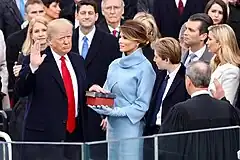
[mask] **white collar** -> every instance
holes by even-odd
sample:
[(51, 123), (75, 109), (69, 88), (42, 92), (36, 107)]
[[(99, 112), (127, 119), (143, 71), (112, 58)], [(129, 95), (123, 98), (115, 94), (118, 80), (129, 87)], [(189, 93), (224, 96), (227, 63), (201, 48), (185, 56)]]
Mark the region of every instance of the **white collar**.
[(203, 47), (195, 52), (191, 52), (193, 51), (189, 50), (189, 55), (194, 53), (198, 58), (199, 60), (201, 58), (203, 54), (206, 49), (206, 45), (203, 46)]
[(88, 44), (90, 45), (94, 36), (96, 29), (95, 25), (94, 25), (91, 31), (86, 35), (83, 34), (80, 29), (80, 25), (79, 28), (79, 40), (81, 41), (82, 40), (84, 36), (86, 36), (88, 40)]
[[(61, 56), (55, 52), (52, 48), (50, 48), (53, 56), (55, 60), (55, 61), (59, 61), (62, 56)], [(67, 54), (64, 55), (65, 59), (65, 60), (70, 61), (68, 56), (67, 55)]]
[(109, 25), (108, 26), (108, 27), (110, 31), (111, 34), (113, 31), (114, 30), (116, 30), (119, 34), (120, 30), (120, 22), (119, 25), (115, 28), (114, 28)]
[(179, 64), (175, 69), (175, 70), (170, 73), (167, 71), (168, 76), (169, 74), (169, 79), (174, 79), (181, 66), (181, 64)]
[(192, 92), (191, 98), (199, 95), (205, 94), (210, 95), (209, 91), (205, 90), (199, 90), (201, 91), (197, 91), (193, 93)]

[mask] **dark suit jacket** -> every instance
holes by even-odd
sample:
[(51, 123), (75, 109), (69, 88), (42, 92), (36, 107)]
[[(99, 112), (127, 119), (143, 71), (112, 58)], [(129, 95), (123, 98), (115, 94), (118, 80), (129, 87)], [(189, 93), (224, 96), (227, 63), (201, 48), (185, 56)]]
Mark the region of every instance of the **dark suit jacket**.
[(208, 0), (187, 0), (184, 10), (182, 15), (179, 15), (178, 9), (176, 5), (175, 0), (155, 0), (154, 5), (154, 9), (153, 14), (155, 18), (157, 24), (159, 28), (160, 33), (165, 37), (173, 37), (177, 39), (178, 37), (181, 26), (187, 21), (190, 16), (196, 13), (200, 13), (204, 11), (205, 6)]
[(6, 55), (7, 67), (9, 75), (9, 80), (8, 87), (11, 91), (14, 87), (15, 81), (15, 77), (13, 73), (13, 67), (15, 62), (18, 61), (18, 57), (20, 52), (21, 52), (22, 48), (22, 46), (26, 38), (28, 27), (25, 28), (10, 35), (6, 40)]
[[(163, 102), (162, 103), (162, 121), (164, 120), (166, 116), (169, 111), (174, 105), (178, 103), (186, 100), (190, 97), (187, 92), (185, 86), (185, 68), (183, 64), (181, 64), (181, 66), (175, 77), (175, 78)], [(152, 119), (156, 117), (160, 109), (160, 106), (156, 106), (158, 92), (161, 85), (168, 71), (164, 70), (160, 70), (162, 71), (158, 71), (156, 80), (152, 95), (152, 97), (149, 109), (145, 117), (146, 119), (146, 127), (144, 133), (144, 135), (149, 135), (154, 134), (155, 128), (156, 123), (152, 124)]]
[[(203, 132), (199, 133), (199, 132), (169, 136), (159, 137), (160, 148), (159, 159), (164, 160), (174, 159), (175, 160), (191, 160), (195, 159), (208, 160), (224, 160), (226, 159), (237, 160), (236, 153), (239, 148), (239, 129), (226, 129), (217, 131)], [(239, 115), (236, 109), (227, 102), (219, 100), (213, 98), (207, 94), (201, 94), (190, 99), (184, 102), (179, 103), (174, 106), (169, 112), (166, 118), (162, 124), (160, 128), (160, 133), (187, 131), (202, 129), (206, 129), (222, 127), (234, 126), (238, 126), (240, 122), (239, 119)], [(201, 154), (198, 154), (200, 150)], [(219, 153), (217, 155), (214, 153)]]
[(230, 11), (228, 20), (228, 24), (232, 27), (235, 32), (236, 37), (238, 42), (239, 48), (240, 46), (240, 4), (236, 6), (234, 6), (230, 4), (229, 5)]
[[(163, 102), (162, 103), (162, 121), (164, 120), (169, 110), (176, 104), (183, 101), (187, 100), (190, 96), (189, 96), (185, 87), (185, 69), (186, 69), (182, 63), (181, 66), (175, 77), (171, 86)], [(157, 76), (152, 95), (152, 97), (149, 109), (145, 117), (146, 119), (146, 127), (144, 135), (148, 135), (155, 134), (155, 129), (156, 121), (152, 123), (152, 119), (157, 117), (157, 115), (160, 109), (160, 106), (156, 106), (158, 92), (161, 85), (163, 81), (167, 74), (167, 70), (160, 70), (162, 71), (158, 71)]]
[(143, 47), (142, 48), (143, 53), (146, 58), (150, 61), (152, 65), (154, 70), (157, 71), (158, 70), (157, 67), (156, 63), (153, 61), (154, 57), (154, 51), (151, 47), (149, 43), (148, 45), (147, 45)]
[(21, 24), (23, 23), (23, 19), (17, 6), (15, 2), (15, 0), (0, 0), (0, 28), (3, 32), (5, 39), (11, 34), (21, 29)]
[[(119, 50), (119, 46), (116, 38), (115, 37), (96, 28), (96, 30), (85, 60), (85, 63), (86, 73), (88, 81), (88, 85), (90, 86), (93, 84), (97, 84), (101, 86), (103, 86), (104, 83), (106, 79), (108, 68), (108, 67), (113, 60), (120, 57), (121, 55), (120, 51)], [(89, 130), (88, 135), (89, 141), (105, 140), (105, 134), (102, 130), (100, 126), (101, 120), (102, 120), (100, 116), (96, 112), (91, 109), (88, 110), (88, 118), (92, 120), (88, 121)], [(79, 27), (75, 29), (73, 36), (73, 45), (72, 50), (77, 53), (79, 53), (78, 43), (79, 41)]]
[[(213, 56), (213, 55), (210, 51), (209, 53), (207, 46), (206, 48), (202, 56), (202, 58), (201, 56), (199, 60), (203, 61), (207, 63), (209, 63), (211, 59)], [(184, 64), (188, 57), (189, 53), (189, 51), (188, 51), (182, 56), (181, 61), (183, 64)]]
[(124, 0), (125, 5), (124, 8), (124, 13), (123, 15), (124, 19), (133, 19), (133, 18), (138, 11), (137, 10), (137, 6), (138, 0)]
[[(67, 98), (65, 91), (63, 80), (60, 73), (57, 65), (49, 47), (44, 52), (47, 56), (44, 61), (39, 67), (37, 71), (33, 74), (29, 66), (30, 57), (28, 55), (25, 59), (23, 63), (23, 67), (20, 73), (19, 79), (16, 82), (16, 92), (22, 97), (29, 96), (29, 103), (26, 110), (25, 121), (24, 141), (50, 141), (57, 142), (64, 141), (66, 137), (66, 124), (68, 111)], [(85, 73), (84, 64), (82, 57), (69, 51), (68, 55), (74, 69), (77, 78), (78, 86), (78, 101), (79, 105), (78, 112), (78, 122), (79, 136), (76, 141), (84, 141), (86, 137), (85, 131), (87, 126), (85, 125), (86, 119), (85, 95), (86, 85), (86, 77)]]
[(60, 1), (60, 6), (61, 10), (60, 15), (61, 18), (64, 18), (72, 22), (73, 26), (75, 23), (75, 14), (76, 6), (74, 2), (74, 0), (72, 3), (68, 3), (72, 1), (71, 0), (67, 0), (69, 1), (64, 2), (66, 1)]

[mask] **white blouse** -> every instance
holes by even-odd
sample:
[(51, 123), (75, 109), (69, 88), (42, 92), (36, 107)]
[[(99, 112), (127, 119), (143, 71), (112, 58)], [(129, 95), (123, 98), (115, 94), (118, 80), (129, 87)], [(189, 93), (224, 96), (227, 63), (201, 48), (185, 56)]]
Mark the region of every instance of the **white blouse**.
[(210, 82), (209, 86), (209, 90), (216, 90), (213, 82), (215, 78), (216, 79), (217, 79), (222, 86), (225, 93), (225, 96), (227, 100), (229, 100), (232, 105), (234, 105), (234, 101), (236, 96), (239, 84), (240, 74), (240, 69), (236, 66), (233, 65), (229, 63), (227, 63), (223, 65), (217, 67), (216, 70), (212, 73)]

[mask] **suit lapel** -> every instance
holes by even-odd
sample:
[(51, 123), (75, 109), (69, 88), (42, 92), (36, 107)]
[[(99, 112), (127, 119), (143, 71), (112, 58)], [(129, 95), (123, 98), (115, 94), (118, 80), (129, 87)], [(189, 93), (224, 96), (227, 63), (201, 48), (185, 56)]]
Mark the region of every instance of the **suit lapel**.
[(210, 54), (212, 57), (213, 54), (208, 52), (208, 48), (206, 47), (205, 51), (204, 51), (202, 56), (201, 56), (199, 60), (204, 61), (208, 60), (209, 58), (210, 60)]
[(74, 30), (73, 39), (72, 37), (73, 41), (72, 43), (73, 47), (72, 45), (72, 51), (76, 53), (80, 54), (79, 47), (79, 27), (78, 27)]
[(103, 22), (103, 25), (102, 26), (104, 31), (106, 31), (106, 32), (111, 34), (106, 21), (105, 19)]
[(96, 57), (96, 56), (99, 52), (99, 48), (101, 44), (101, 39), (102, 39), (101, 35), (101, 31), (100, 33), (96, 27), (96, 30), (93, 37), (92, 41), (90, 45), (90, 47), (88, 51), (88, 53), (85, 60), (86, 67), (88, 66), (94, 57)]
[(155, 100), (159, 89), (163, 80), (165, 77), (167, 73), (166, 70), (161, 70), (159, 71), (158, 69), (158, 71), (155, 84), (153, 94), (152, 99)]
[(45, 63), (46, 61), (48, 66), (49, 65), (48, 69), (50, 70), (51, 74), (56, 81), (58, 83), (61, 90), (65, 95), (66, 93), (62, 77), (59, 70), (55, 60), (50, 49), (51, 48), (47, 48), (45, 52), (47, 55), (46, 59), (45, 57)]
[(172, 94), (172, 92), (173, 94), (179, 84), (185, 77), (184, 78), (185, 74), (185, 68), (183, 64), (181, 64), (181, 65), (178, 72), (177, 73), (170, 88), (169, 89), (169, 90), (165, 98), (166, 98)]
[(77, 64), (79, 64), (78, 59), (74, 58), (73, 53), (69, 53), (68, 56), (70, 60), (72, 65), (77, 78), (78, 88), (78, 92), (80, 96), (80, 91), (84, 90), (81, 88), (83, 85), (83, 75), (79, 74), (81, 73), (81, 67)]
[(13, 0), (11, 0), (10, 3), (7, 3), (7, 7), (8, 7), (10, 11), (13, 15), (17, 22), (21, 25), (23, 21), (23, 17), (22, 17), (20, 12), (17, 6), (15, 1)]

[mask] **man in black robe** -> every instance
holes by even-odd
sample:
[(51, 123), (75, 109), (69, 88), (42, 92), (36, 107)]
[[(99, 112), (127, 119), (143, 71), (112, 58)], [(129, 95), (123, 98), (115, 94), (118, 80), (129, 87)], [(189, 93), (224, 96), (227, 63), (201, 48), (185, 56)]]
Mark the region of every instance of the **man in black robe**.
[[(160, 133), (185, 131), (223, 127), (239, 125), (240, 121), (239, 118), (238, 111), (226, 101), (216, 99), (211, 97), (208, 91), (208, 87), (211, 75), (211, 68), (205, 63), (197, 60), (189, 65), (186, 70), (186, 88), (192, 99), (176, 104), (169, 112), (166, 118), (160, 128)], [(213, 131), (192, 133), (169, 136), (164, 136), (159, 138), (159, 155), (161, 160), (200, 160), (237, 160), (237, 152), (239, 148), (239, 128), (233, 129)]]

